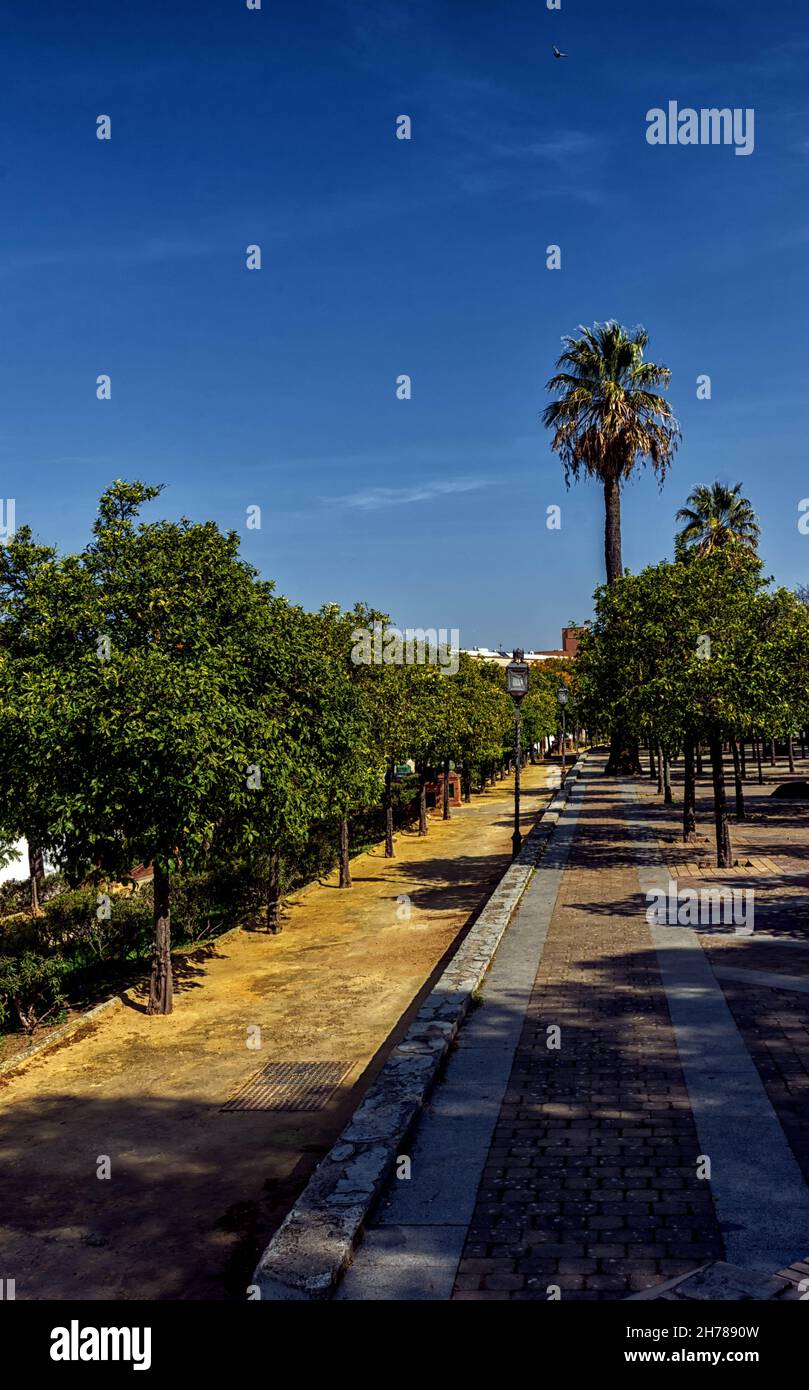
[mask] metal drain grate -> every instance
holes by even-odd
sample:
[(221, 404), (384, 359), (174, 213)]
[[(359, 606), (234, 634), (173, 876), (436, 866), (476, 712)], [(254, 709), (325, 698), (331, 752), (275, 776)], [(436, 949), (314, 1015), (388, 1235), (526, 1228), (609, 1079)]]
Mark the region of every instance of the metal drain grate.
[(300, 1062), (269, 1063), (252, 1077), (221, 1109), (225, 1111), (255, 1110), (262, 1111), (317, 1111), (324, 1107), (350, 1068), (350, 1063), (343, 1061)]

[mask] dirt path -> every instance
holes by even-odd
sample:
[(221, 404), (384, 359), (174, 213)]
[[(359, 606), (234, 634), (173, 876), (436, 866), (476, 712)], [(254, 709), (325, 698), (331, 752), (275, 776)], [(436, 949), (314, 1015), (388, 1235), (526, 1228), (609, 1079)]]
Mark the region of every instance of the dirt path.
[[(504, 781), (453, 814), (451, 821), (431, 820), (428, 838), (399, 833), (396, 860), (385, 861), (380, 847), (352, 861), (354, 888), (341, 893), (334, 876), (293, 899), (281, 937), (235, 932), (195, 958), (183, 957), (173, 1016), (148, 1018), (137, 1001), (0, 1080), (0, 1271), (16, 1281), (16, 1298), (242, 1298), (255, 1257), (375, 1074), (464, 925), (489, 894), (510, 860), (512, 783)], [(267, 1062), (342, 1061), (349, 1070), (325, 1109), (305, 1112), (226, 1111), (220, 1108)], [(525, 826), (545, 804), (557, 770), (527, 767), (523, 775)], [(259, 1028), (260, 1049), (247, 1044)]]

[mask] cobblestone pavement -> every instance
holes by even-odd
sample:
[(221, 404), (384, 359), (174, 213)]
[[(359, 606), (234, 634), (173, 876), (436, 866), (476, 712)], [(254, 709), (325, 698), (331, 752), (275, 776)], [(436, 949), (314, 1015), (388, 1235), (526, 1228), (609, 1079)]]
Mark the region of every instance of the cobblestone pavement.
[[(726, 1254), (710, 1182), (698, 1176), (700, 1144), (638, 878), (645, 854), (661, 859), (653, 837), (646, 851), (633, 832), (644, 821), (680, 861), (687, 859), (676, 846), (677, 807), (659, 807), (648, 784), (636, 784), (631, 803), (601, 773), (597, 762), (591, 765), (577, 829), (481, 1183), (453, 1293), (455, 1299), (548, 1299), (557, 1285), (563, 1300), (620, 1299)], [(808, 828), (801, 812), (794, 815), (761, 796), (750, 804), (755, 819), (734, 831), (737, 855), (771, 857), (772, 868), (760, 867), (748, 879), (771, 880), (766, 909), (752, 939), (719, 927), (699, 936), (710, 964), (804, 976), (809, 957), (798, 944), (807, 931), (797, 906), (807, 868)], [(721, 982), (733, 1019), (758, 1072), (789, 1148), (778, 1133), (787, 1165), (795, 1156), (809, 1182), (807, 1124), (800, 1111), (809, 1087), (809, 995), (737, 980)], [(750, 1196), (730, 1196), (750, 1212)], [(706, 815), (699, 830), (709, 838), (712, 829)], [(744, 876), (727, 880), (734, 888), (746, 886)]]

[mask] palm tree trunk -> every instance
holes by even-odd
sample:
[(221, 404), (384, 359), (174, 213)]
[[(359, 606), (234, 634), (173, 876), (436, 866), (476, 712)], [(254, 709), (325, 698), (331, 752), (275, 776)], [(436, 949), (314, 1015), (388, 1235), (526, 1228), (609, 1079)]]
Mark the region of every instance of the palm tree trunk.
[(609, 476), (604, 479), (605, 525), (605, 558), (607, 581), (610, 585), (622, 577), (621, 528), (620, 483), (616, 477)]
[(739, 748), (735, 736), (731, 736), (730, 743), (734, 769), (735, 794), (736, 810), (735, 816), (736, 822), (746, 820)]
[(342, 817), (340, 824), (340, 849), (339, 888), (350, 888), (352, 883), (350, 870), (349, 847), (349, 826), (347, 817)]
[(696, 828), (695, 813), (695, 791), (694, 740), (687, 736), (684, 741), (684, 788), (683, 811), (683, 842), (688, 843), (695, 833)]
[[(618, 477), (608, 476), (603, 481), (605, 512), (604, 544), (607, 581), (610, 585), (620, 579), (623, 573), (622, 561), (620, 483)], [(605, 770), (606, 775), (641, 775), (638, 740), (631, 737), (623, 730), (615, 730), (611, 733), (609, 758)]]
[(710, 753), (713, 779), (717, 866), (721, 868), (732, 867), (732, 852), (729, 832), (723, 762), (722, 740), (719, 734), (714, 732), (709, 737), (708, 742)]

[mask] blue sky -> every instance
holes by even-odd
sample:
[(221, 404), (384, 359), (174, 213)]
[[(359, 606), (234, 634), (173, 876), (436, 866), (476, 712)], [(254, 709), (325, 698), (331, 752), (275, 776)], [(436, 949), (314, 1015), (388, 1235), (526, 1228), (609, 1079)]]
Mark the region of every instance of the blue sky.
[[(648, 328), (652, 355), (672, 368), (671, 399), (683, 427), (683, 443), (662, 493), (648, 476), (627, 487), (624, 499), (624, 563), (635, 569), (671, 553), (674, 513), (696, 481), (741, 481), (761, 517), (766, 567), (786, 585), (809, 580), (809, 537), (798, 533), (798, 501), (809, 494), (807, 427), (809, 244), (809, 15), (804, 0), (782, 0), (776, 11), (749, 0), (684, 0), (666, 8), (635, 0), (564, 0), (558, 13), (539, 0), (298, 0), (267, 0), (254, 12), (240, 0), (44, 1), (7, 7), (0, 46), (0, 288), (5, 329), (0, 346), (0, 454), (3, 494), (41, 537), (71, 548), (85, 543), (100, 491), (116, 476), (166, 483), (160, 513), (213, 519), (244, 532), (244, 554), (288, 596), (309, 606), (362, 599), (389, 611), (401, 625), (459, 627), (462, 643), (557, 646), (562, 623), (587, 617), (603, 568), (601, 491), (586, 482), (567, 491), (539, 418), (562, 335), (609, 316)], [(646, 110), (667, 104), (755, 108), (755, 153), (743, 159), (727, 146), (655, 148), (646, 143)], [(262, 245), (262, 271), (245, 270), (245, 246)], [(545, 247), (561, 245), (562, 271), (546, 270)], [(96, 140), (96, 115), (112, 116), (112, 140)], [(112, 375), (112, 400), (96, 400), (96, 376)], [(395, 378), (412, 375), (412, 400), (396, 400)], [(562, 530), (545, 528), (547, 505), (562, 505)], [(412, 116), (412, 140), (395, 139), (395, 118)], [(262, 506), (262, 530), (245, 530), (246, 509)], [(697, 400), (696, 378), (711, 374), (712, 400)]]

